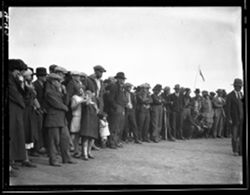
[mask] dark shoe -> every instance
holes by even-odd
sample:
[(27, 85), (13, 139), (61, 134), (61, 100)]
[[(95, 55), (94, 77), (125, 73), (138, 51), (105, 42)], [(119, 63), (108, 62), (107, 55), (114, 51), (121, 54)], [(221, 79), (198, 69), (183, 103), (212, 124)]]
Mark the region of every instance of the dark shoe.
[(24, 161), (22, 164), (22, 166), (33, 168), (36, 168), (37, 166), (33, 164), (29, 161)]
[(138, 140), (134, 140), (136, 141), (134, 143), (138, 144), (142, 144), (143, 143)]
[(122, 148), (123, 148), (123, 146), (120, 142), (119, 144), (118, 142), (117, 147)]
[(117, 147), (113, 145), (112, 145), (108, 147), (112, 149), (117, 149)]
[(150, 143), (151, 141), (148, 139), (146, 139), (142, 141)]
[(16, 170), (19, 170), (19, 168), (16, 164), (12, 164), (11, 167)]
[(77, 164), (77, 162), (70, 160), (67, 161), (62, 163), (66, 164), (64, 163), (71, 164)]
[(32, 152), (31, 151), (30, 156), (35, 157), (39, 157), (40, 155), (36, 152)]
[(12, 170), (9, 172), (9, 177), (17, 177), (18, 175), (18, 173), (16, 171)]
[(94, 156), (90, 154), (88, 154), (88, 158), (93, 159), (94, 159)]
[(92, 149), (95, 150), (99, 151), (101, 149), (95, 145), (94, 146), (93, 144)]
[(177, 141), (173, 138), (169, 138), (168, 141), (172, 141), (174, 142)]
[(75, 158), (80, 158), (81, 156), (81, 154), (79, 153), (74, 153), (73, 156)]
[(180, 137), (180, 140), (185, 140), (185, 138), (184, 137)]
[(51, 166), (60, 167), (61, 167), (61, 164), (60, 164), (56, 162), (54, 163), (50, 163)]
[(83, 156), (82, 159), (86, 161), (88, 161), (88, 156)]

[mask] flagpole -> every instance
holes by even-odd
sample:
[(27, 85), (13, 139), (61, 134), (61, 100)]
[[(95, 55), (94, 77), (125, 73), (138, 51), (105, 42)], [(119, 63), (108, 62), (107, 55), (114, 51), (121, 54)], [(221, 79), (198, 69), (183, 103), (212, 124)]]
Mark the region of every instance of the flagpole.
[(194, 89), (195, 89), (198, 75), (199, 71), (200, 64), (199, 66), (198, 64), (198, 71), (196, 73), (194, 84)]

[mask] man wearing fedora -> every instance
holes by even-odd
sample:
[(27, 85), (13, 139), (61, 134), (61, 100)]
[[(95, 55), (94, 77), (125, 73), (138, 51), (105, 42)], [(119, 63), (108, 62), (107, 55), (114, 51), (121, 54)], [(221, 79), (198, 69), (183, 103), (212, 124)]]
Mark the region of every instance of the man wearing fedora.
[(173, 133), (173, 136), (178, 139), (184, 140), (181, 124), (182, 117), (183, 103), (183, 98), (180, 92), (180, 85), (178, 84), (176, 84), (174, 88), (175, 92), (170, 95), (171, 107), (172, 114), (171, 121)]
[(125, 108), (128, 102), (128, 100), (125, 93), (124, 87), (124, 83), (126, 78), (124, 73), (122, 72), (118, 72), (115, 77), (116, 81), (117, 82), (110, 86), (110, 91), (108, 99), (110, 106), (110, 114), (109, 118), (110, 130), (110, 147), (113, 148), (122, 147), (121, 140), (121, 133), (124, 127), (125, 119)]
[(36, 155), (36, 152), (45, 152), (45, 149), (48, 149), (47, 137), (46, 130), (44, 127), (44, 118), (46, 113), (45, 104), (46, 104), (45, 101), (44, 92), (46, 79), (47, 75), (47, 71), (46, 68), (42, 67), (38, 67), (37, 69), (36, 67), (36, 71), (34, 74), (38, 78), (33, 83), (37, 95), (36, 97), (40, 105), (40, 114), (38, 118), (38, 127), (39, 125), (38, 131), (38, 135), (37, 146), (35, 143), (35, 150), (33, 154), (34, 155)]
[(244, 118), (243, 101), (243, 95), (241, 91), (243, 84), (242, 80), (238, 78), (237, 77), (234, 81), (233, 86), (234, 86), (234, 90), (227, 95), (226, 109), (226, 113), (227, 119), (232, 129), (232, 149), (235, 156), (240, 155), (242, 155), (242, 132), (243, 126), (242, 128)]

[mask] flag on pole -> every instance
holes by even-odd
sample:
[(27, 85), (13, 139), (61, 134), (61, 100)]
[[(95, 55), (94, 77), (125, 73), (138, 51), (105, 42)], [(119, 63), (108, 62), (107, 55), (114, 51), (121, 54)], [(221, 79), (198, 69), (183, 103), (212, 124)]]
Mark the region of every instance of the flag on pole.
[(199, 73), (202, 78), (203, 81), (205, 81), (205, 79), (202, 72), (200, 68), (199, 69)]

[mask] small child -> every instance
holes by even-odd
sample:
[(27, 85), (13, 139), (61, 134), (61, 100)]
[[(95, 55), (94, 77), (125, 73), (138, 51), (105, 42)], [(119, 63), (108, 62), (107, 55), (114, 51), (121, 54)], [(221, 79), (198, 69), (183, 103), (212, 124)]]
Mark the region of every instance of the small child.
[(109, 125), (107, 119), (107, 114), (105, 113), (100, 113), (98, 114), (99, 120), (99, 131), (101, 139), (101, 146), (102, 148), (106, 148), (106, 145), (109, 134), (110, 136)]

